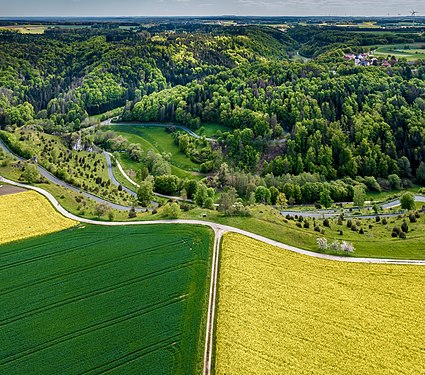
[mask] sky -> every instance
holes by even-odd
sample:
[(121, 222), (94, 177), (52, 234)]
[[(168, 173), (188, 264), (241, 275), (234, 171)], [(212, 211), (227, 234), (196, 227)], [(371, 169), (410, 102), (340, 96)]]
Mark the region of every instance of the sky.
[(0, 16), (4, 17), (13, 16), (129, 16), (154, 16), (215, 15), (300, 16), (314, 15), (351, 16), (371, 16), (376, 15), (407, 16), (412, 9), (419, 11), (419, 15), (425, 15), (425, 5), (423, 0), (274, 0), (142, 0), (0, 0)]

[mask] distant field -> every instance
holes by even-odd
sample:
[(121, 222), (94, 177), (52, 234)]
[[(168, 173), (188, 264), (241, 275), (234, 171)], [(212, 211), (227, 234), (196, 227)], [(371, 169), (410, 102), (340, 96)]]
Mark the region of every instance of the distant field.
[(19, 33), (26, 34), (42, 34), (45, 32), (46, 28), (45, 26), (39, 25), (18, 25), (14, 26), (0, 26), (0, 30), (7, 30), (18, 31)]
[(0, 195), (0, 244), (36, 236), (43, 235), (69, 228), (77, 224), (73, 221), (68, 219), (58, 214), (46, 199), (37, 193), (32, 191), (27, 191), (14, 194)]
[(425, 353), (423, 343), (425, 335), (425, 317), (423, 313), (423, 303), (425, 296), (425, 268), (417, 266), (350, 264), (316, 259), (285, 251), (236, 234), (227, 234), (224, 238), (221, 260), (218, 311), (215, 373), (219, 375), (268, 374), (425, 374)]
[(399, 58), (403, 57), (410, 61), (420, 59), (425, 59), (425, 43), (416, 43), (414, 44), (404, 44), (382, 45), (377, 47), (373, 55), (379, 56), (383, 56), (385, 57), (389, 55)]
[(9, 30), (18, 31), (19, 33), (26, 34), (44, 34), (45, 31), (50, 28), (71, 29), (73, 29), (91, 28), (91, 26), (89, 25), (63, 25), (57, 24), (59, 25), (18, 25), (4, 26), (0, 26), (0, 30)]
[(0, 371), (1, 375), (16, 374), (96, 374), (100, 373), (129, 374), (199, 374), (201, 370), (205, 330), (204, 317), (208, 300), (209, 254), (212, 232), (199, 226), (153, 226), (112, 227), (90, 226), (76, 228), (23, 242), (0, 246), (0, 343)]

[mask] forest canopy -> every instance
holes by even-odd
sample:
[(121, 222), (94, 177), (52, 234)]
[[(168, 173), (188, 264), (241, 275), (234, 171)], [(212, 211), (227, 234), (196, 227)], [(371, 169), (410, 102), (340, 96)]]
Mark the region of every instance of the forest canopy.
[[(283, 31), (267, 26), (179, 26), (173, 27), (140, 27), (130, 30), (101, 27), (69, 30), (49, 28), (43, 35), (25, 35), (6, 30), (0, 31), (0, 129), (11, 129), (28, 124), (40, 125), (47, 133), (70, 133), (88, 125), (87, 118), (122, 106), (121, 119), (128, 121), (179, 123), (194, 129), (213, 123), (229, 126), (230, 131), (219, 134), (217, 146), (223, 159), (233, 170), (260, 176), (318, 176), (310, 183), (371, 177), (381, 179), (387, 184), (394, 175), (403, 180), (425, 181), (425, 63), (420, 60), (409, 62), (405, 59), (394, 59), (386, 66), (357, 66), (343, 58), (346, 53), (358, 54), (370, 51), (372, 45), (425, 42), (424, 37), (413, 33), (354, 33), (315, 26), (295, 26)], [(302, 56), (304, 61), (296, 60), (293, 56)]]

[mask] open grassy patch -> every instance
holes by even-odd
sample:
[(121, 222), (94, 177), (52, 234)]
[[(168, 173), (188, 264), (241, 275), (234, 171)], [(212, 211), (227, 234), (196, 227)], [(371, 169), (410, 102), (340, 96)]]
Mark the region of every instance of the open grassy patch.
[(107, 128), (128, 139), (132, 143), (136, 143), (140, 144), (143, 150), (146, 151), (150, 150), (161, 153), (171, 153), (172, 155), (171, 164), (176, 167), (185, 171), (199, 171), (199, 165), (190, 160), (178, 147), (175, 143), (173, 137), (170, 133), (167, 133), (163, 127), (146, 127), (139, 125), (134, 125), (123, 124), (119, 125), (114, 125)]
[(37, 193), (32, 191), (27, 191), (18, 194), (0, 195), (0, 244), (55, 232), (69, 228), (76, 225), (75, 222), (64, 217), (54, 210), (54, 209), (46, 199)]
[(93, 226), (79, 227), (62, 232), (0, 247), (0, 292), (2, 303), (0, 314), (0, 374), (64, 374), (113, 372), (117, 374), (198, 374), (201, 370), (205, 331), (205, 315), (208, 298), (209, 258), (212, 234), (209, 229), (193, 226), (150, 225), (146, 226), (109, 227)]
[(199, 129), (195, 131), (195, 133), (201, 136), (210, 137), (214, 137), (218, 131), (221, 131), (222, 133), (227, 132), (232, 132), (233, 130), (232, 128), (227, 126), (215, 123), (209, 123), (207, 124), (203, 124)]
[(425, 318), (422, 312), (425, 295), (425, 267), (415, 266), (353, 264), (322, 260), (308, 257), (282, 250), (236, 234), (226, 234), (223, 241), (220, 274), (216, 352), (216, 374), (380, 374), (418, 374), (424, 372), (425, 354), (423, 344), (425, 332)]

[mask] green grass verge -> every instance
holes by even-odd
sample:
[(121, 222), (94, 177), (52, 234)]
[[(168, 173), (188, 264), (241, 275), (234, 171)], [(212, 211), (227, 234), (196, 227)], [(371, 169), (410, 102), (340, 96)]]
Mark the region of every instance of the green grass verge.
[(201, 373), (204, 342), (212, 232), (205, 228), (179, 225), (171, 226), (157, 226), (140, 227), (111, 227), (85, 226), (46, 236), (0, 246), (0, 280), (2, 299), (0, 341), (0, 373), (5, 374), (56, 373), (63, 374), (113, 372), (117, 374), (192, 374)]
[[(310, 229), (296, 227), (296, 220), (287, 220), (276, 210), (270, 207), (258, 206), (251, 209), (252, 217), (225, 217), (215, 211), (197, 209), (182, 213), (181, 218), (206, 220), (232, 226), (287, 244), (308, 250), (319, 252), (316, 241), (320, 237), (326, 237), (330, 243), (335, 239), (352, 242), (356, 249), (352, 256), (359, 257), (389, 258), (400, 259), (425, 259), (425, 214), (421, 213), (417, 223), (410, 223), (407, 215), (403, 215), (399, 218), (395, 217), (387, 219), (387, 224), (376, 223), (374, 219), (359, 219), (360, 225), (358, 229), (363, 228), (364, 234), (353, 231), (347, 227), (345, 220), (342, 225), (338, 225), (336, 219), (330, 220), (330, 228), (324, 227), (323, 220), (315, 219), (318, 227), (325, 230), (325, 234), (315, 232), (312, 218), (308, 220), (310, 224)], [(401, 227), (404, 219), (407, 223), (409, 228), (406, 239), (392, 238), (391, 233), (394, 226)], [(326, 252), (330, 254), (342, 255), (341, 251), (337, 253), (330, 251)], [(205, 218), (201, 217), (204, 212), (207, 216)], [(156, 215), (151, 215), (160, 217), (161, 211)], [(355, 225), (358, 219), (352, 219)], [(344, 235), (338, 234), (341, 229)]]

